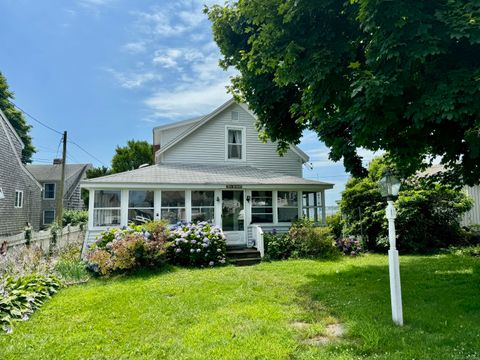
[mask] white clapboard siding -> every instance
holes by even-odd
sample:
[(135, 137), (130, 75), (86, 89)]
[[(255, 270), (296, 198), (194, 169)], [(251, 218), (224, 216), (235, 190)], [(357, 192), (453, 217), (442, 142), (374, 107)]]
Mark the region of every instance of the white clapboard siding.
[[(275, 144), (271, 142), (263, 143), (259, 140), (257, 131), (255, 127), (255, 120), (253, 116), (237, 104), (233, 104), (171, 148), (165, 151), (161, 160), (162, 163), (188, 163), (197, 162), (207, 164), (209, 163), (216, 164), (246, 165), (258, 168), (295, 176), (302, 177), (302, 161), (299, 156), (290, 150), (282, 157), (278, 155)], [(246, 133), (246, 161), (225, 161), (225, 131), (227, 125), (245, 127)], [(232, 120), (231, 111), (237, 111), (239, 115), (239, 120)]]
[(480, 225), (480, 186), (468, 187), (468, 186), (463, 189), (473, 200), (473, 205), (472, 209), (463, 216), (462, 223), (464, 225)]

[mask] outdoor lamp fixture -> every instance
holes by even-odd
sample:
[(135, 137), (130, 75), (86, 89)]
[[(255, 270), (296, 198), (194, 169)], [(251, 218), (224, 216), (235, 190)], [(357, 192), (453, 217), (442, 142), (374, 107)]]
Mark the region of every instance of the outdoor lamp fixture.
[(391, 295), (392, 318), (395, 324), (402, 326), (403, 324), (403, 317), (401, 291), (399, 261), (399, 256), (398, 251), (396, 248), (396, 239), (395, 224), (396, 212), (393, 200), (398, 194), (400, 189), (401, 184), (400, 180), (389, 171), (388, 171), (383, 174), (379, 184), (381, 195), (387, 199), (386, 216), (388, 220), (388, 228), (390, 248), (388, 252), (389, 258), (390, 291)]
[(246, 197), (246, 201), (249, 202), (250, 202), (251, 198), (250, 195), (247, 195)]
[(220, 198), (221, 197), (217, 196), (216, 201), (219, 202), (220, 202)]

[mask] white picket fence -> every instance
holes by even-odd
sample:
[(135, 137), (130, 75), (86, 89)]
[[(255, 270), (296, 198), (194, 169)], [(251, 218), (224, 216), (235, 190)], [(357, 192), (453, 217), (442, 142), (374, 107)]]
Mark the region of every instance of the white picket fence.
[[(85, 236), (85, 230), (83, 230), (81, 226), (72, 226), (68, 225), (58, 232), (56, 243), (56, 247), (62, 247), (70, 243), (82, 243)], [(39, 247), (45, 252), (49, 251), (52, 243), (52, 234), (49, 228), (48, 230), (38, 231), (39, 232), (32, 231), (30, 242), (31, 245), (35, 245)], [(23, 246), (27, 243), (25, 236), (25, 232), (11, 236), (0, 236), (0, 247), (6, 240), (7, 244), (7, 249)]]

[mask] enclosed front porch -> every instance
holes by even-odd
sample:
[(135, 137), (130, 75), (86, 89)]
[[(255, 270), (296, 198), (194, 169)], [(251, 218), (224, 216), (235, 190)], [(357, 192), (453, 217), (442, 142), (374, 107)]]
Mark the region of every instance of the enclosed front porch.
[(119, 188), (111, 187), (89, 189), (89, 205), (88, 242), (93, 241), (95, 235), (108, 228), (126, 226), (131, 223), (139, 224), (156, 219), (165, 219), (171, 224), (182, 222), (208, 221), (221, 227), (226, 235), (228, 245), (238, 247), (252, 247), (258, 244), (258, 238), (263, 231), (287, 231), (293, 221), (306, 216), (320, 224), (325, 224), (325, 189), (319, 187), (300, 190), (298, 187), (279, 187), (274, 190), (270, 187), (257, 187), (238, 185), (225, 185), (221, 188), (196, 188), (183, 189), (165, 185), (147, 188), (137, 186)]

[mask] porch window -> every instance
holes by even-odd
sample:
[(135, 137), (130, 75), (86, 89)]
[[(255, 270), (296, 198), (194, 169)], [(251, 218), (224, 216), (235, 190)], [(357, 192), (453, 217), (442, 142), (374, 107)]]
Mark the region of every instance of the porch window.
[(186, 221), (185, 196), (185, 191), (162, 191), (161, 210), (161, 218), (167, 220), (170, 224), (174, 224), (180, 221)]
[(273, 221), (272, 191), (252, 191), (252, 223), (272, 223)]
[(121, 191), (119, 190), (95, 190), (94, 197), (94, 226), (116, 226), (120, 225), (121, 213), (120, 207)]
[(227, 128), (227, 160), (243, 160), (243, 148), (244, 144), (243, 133), (243, 129), (235, 127), (236, 128)]
[(292, 222), (298, 219), (298, 193), (295, 191), (278, 191), (277, 203), (278, 211), (278, 222)]
[(128, 222), (130, 223), (141, 224), (153, 220), (154, 216), (154, 191), (129, 191), (128, 214)]
[(192, 207), (192, 221), (207, 221), (213, 223), (214, 221), (214, 191), (192, 191), (191, 195)]
[(321, 192), (303, 192), (303, 216), (317, 223), (321, 222), (323, 221), (322, 216), (322, 202), (321, 196), (322, 196)]

